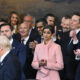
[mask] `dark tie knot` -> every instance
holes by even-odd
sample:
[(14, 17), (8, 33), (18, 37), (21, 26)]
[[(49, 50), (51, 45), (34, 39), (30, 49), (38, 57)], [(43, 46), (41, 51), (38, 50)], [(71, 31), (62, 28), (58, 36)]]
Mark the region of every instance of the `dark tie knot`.
[(24, 44), (24, 39), (22, 39), (21, 42), (22, 43)]

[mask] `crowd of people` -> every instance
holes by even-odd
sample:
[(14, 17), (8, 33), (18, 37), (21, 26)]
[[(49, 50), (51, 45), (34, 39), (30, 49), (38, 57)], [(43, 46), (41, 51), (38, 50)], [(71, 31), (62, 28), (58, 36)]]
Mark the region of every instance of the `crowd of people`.
[(0, 80), (80, 80), (80, 40), (80, 13), (78, 12), (74, 12), (73, 14), (69, 15), (64, 15), (61, 20), (59, 25), (57, 25), (57, 23), (55, 15), (51, 13), (45, 15), (37, 20), (36, 19), (35, 17), (29, 14), (22, 16), (20, 16), (17, 12), (13, 11), (14, 12), (11, 12), (8, 18), (9, 19), (0, 19)]

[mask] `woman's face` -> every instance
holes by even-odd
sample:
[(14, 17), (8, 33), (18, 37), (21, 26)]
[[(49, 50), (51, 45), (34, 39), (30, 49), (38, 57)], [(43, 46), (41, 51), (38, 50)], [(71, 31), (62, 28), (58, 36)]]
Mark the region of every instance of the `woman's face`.
[(48, 41), (52, 38), (52, 34), (50, 30), (48, 29), (44, 29), (43, 34), (44, 41)]
[(11, 23), (12, 25), (16, 25), (18, 21), (18, 16), (16, 14), (12, 14), (11, 19)]

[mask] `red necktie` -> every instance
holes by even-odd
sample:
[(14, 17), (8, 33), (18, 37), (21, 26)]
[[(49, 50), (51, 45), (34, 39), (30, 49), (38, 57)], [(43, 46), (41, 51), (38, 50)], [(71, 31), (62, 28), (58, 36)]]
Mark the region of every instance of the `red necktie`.
[(21, 40), (21, 43), (24, 44), (24, 40), (25, 39)]

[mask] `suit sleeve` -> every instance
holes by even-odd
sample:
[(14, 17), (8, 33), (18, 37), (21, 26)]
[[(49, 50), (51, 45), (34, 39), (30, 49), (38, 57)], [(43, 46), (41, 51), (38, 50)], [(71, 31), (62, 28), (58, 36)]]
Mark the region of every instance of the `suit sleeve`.
[(48, 69), (59, 70), (63, 69), (64, 65), (63, 67), (63, 59), (62, 55), (61, 48), (60, 46), (57, 46), (56, 51), (56, 62), (55, 63), (51, 62), (47, 62), (47, 66), (44, 67)]
[(37, 53), (38, 55), (38, 46), (36, 46), (34, 54), (34, 57), (32, 63), (32, 67), (35, 69), (40, 69), (39, 66), (38, 57)]

